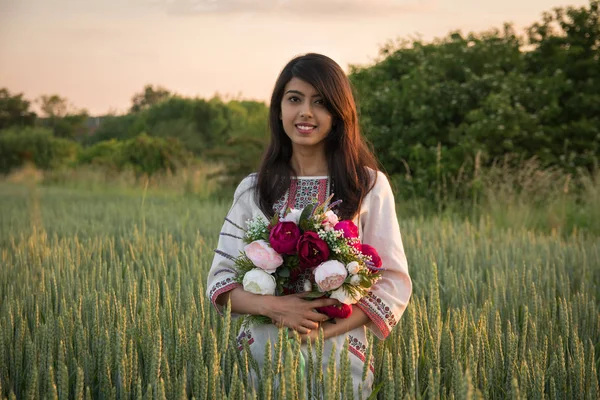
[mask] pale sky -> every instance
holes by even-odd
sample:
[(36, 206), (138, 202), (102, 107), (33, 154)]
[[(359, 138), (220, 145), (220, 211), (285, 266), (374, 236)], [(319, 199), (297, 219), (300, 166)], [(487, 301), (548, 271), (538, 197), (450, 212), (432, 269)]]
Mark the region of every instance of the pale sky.
[(85, 108), (94, 116), (110, 111), (123, 112), (130, 106), (132, 96), (147, 84), (159, 85), (184, 96), (209, 98), (218, 93), (224, 96), (267, 101), (279, 72), (287, 62), (296, 55), (308, 52), (320, 52), (334, 59), (348, 72), (348, 64), (370, 64), (377, 58), (380, 47), (388, 41), (419, 35), (426, 40), (444, 36), (452, 30), (481, 31), (510, 22), (521, 28), (541, 19), (541, 13), (563, 5), (588, 6), (589, 0), (215, 0), (0, 0), (0, 87), (6, 87), (13, 93), (24, 93), (25, 99), (32, 100), (44, 94), (60, 94), (78, 108)]

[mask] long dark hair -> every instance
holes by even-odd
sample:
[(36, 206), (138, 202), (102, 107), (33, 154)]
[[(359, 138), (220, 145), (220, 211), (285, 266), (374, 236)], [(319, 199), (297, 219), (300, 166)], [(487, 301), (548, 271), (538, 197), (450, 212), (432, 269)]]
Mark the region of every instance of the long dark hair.
[(325, 149), (334, 198), (343, 200), (337, 209), (338, 216), (343, 219), (352, 219), (359, 210), (363, 199), (375, 183), (366, 167), (378, 170), (378, 163), (360, 133), (357, 111), (350, 81), (337, 63), (324, 55), (309, 53), (292, 59), (284, 68), (277, 79), (271, 98), (269, 114), (269, 126), (271, 134), (271, 141), (265, 153), (259, 170), (255, 193), (256, 201), (263, 213), (268, 216), (274, 215), (273, 204), (284, 195), (295, 173), (290, 164), (292, 153), (292, 142), (285, 132), (280, 118), (281, 112), (281, 104), (285, 87), (290, 80), (295, 77), (312, 85), (324, 99), (326, 108), (332, 115), (332, 128), (325, 140)]

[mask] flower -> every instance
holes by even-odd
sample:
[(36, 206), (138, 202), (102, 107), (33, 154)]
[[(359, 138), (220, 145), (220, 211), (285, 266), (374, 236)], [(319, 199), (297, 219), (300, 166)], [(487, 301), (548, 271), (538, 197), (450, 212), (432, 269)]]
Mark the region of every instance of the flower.
[(347, 292), (344, 288), (345, 287), (341, 287), (336, 290), (335, 290), (330, 294), (330, 298), (336, 299), (341, 302), (341, 303), (350, 305), (352, 304), (356, 304), (360, 298), (355, 298)]
[(360, 265), (357, 261), (353, 261), (349, 263), (346, 266), (347, 269), (349, 274), (353, 275), (357, 274), (360, 270)]
[(291, 209), (289, 213), (284, 217), (279, 220), (281, 222), (293, 222), (298, 225), (302, 212), (302, 210), (296, 209)]
[(314, 272), (315, 276), (315, 280), (321, 292), (327, 292), (339, 288), (343, 283), (348, 274), (344, 265), (340, 262), (336, 260), (330, 260), (319, 265)]
[(350, 280), (350, 284), (356, 286), (357, 286), (361, 283), (362, 279), (360, 275), (353, 275)]
[(332, 318), (341, 318), (339, 319), (348, 318), (352, 313), (352, 306), (346, 304), (337, 305), (327, 306), (317, 308), (317, 312), (318, 311)]
[(303, 284), (304, 292), (308, 292), (312, 291), (312, 285), (311, 281), (307, 279), (308, 280), (305, 280)]
[(301, 233), (299, 227), (293, 222), (283, 221), (285, 222), (280, 222), (272, 228), (269, 237), (269, 242), (274, 250), (281, 254), (293, 254), (295, 251)]
[(276, 282), (274, 277), (268, 273), (261, 269), (256, 268), (249, 271), (244, 275), (243, 282), (243, 288), (247, 291), (255, 294), (266, 295), (274, 295), (276, 287)]
[(358, 229), (357, 227), (352, 221), (348, 220), (344, 220), (339, 222), (334, 226), (335, 231), (336, 230), (342, 230), (343, 232), (343, 237), (348, 239), (351, 238), (357, 238), (358, 236)]
[(324, 214), (325, 218), (325, 219), (322, 224), (323, 224), (325, 231), (329, 231), (333, 230), (335, 225), (339, 222), (338, 216), (331, 210), (329, 210)]
[(276, 252), (273, 248), (271, 248), (267, 242), (263, 240), (256, 240), (245, 246), (244, 251), (246, 255), (252, 262), (255, 266), (269, 273), (274, 273), (277, 268), (283, 263), (283, 259), (281, 255)]
[(326, 242), (319, 238), (318, 234), (311, 231), (307, 231), (302, 235), (298, 241), (297, 246), (298, 259), (303, 267), (314, 267), (329, 259), (330, 251)]
[(365, 255), (371, 257), (371, 262), (376, 269), (380, 269), (382, 266), (382, 261), (375, 248), (371, 246), (366, 244), (362, 244), (361, 248), (361, 252)]

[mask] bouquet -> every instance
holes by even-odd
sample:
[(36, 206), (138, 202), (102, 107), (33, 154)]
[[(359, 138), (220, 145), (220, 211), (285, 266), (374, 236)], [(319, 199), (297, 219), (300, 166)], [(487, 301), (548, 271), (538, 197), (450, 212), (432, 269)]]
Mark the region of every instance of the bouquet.
[[(261, 216), (247, 221), (247, 230), (226, 219), (227, 221), (245, 232), (243, 237), (222, 233), (243, 240), (246, 244), (238, 257), (232, 257), (216, 251), (234, 261), (237, 282), (243, 285), (244, 290), (260, 295), (282, 295), (300, 292), (307, 292), (307, 298), (331, 297), (338, 300), (342, 305), (317, 308), (317, 310), (333, 318), (348, 318), (352, 311), (351, 305), (357, 303), (381, 277), (382, 263), (376, 249), (369, 245), (360, 243), (358, 236), (358, 227), (350, 220), (339, 220), (333, 209), (340, 201), (329, 204), (333, 194), (322, 204), (313, 203), (300, 210), (287, 208), (285, 216), (281, 217), (277, 213), (269, 222)], [(256, 323), (271, 322), (267, 317), (249, 316)]]

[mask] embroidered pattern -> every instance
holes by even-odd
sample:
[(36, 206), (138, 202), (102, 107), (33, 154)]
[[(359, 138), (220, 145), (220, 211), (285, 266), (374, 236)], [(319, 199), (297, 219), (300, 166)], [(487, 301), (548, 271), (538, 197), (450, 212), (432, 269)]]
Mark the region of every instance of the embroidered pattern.
[(370, 292), (368, 295), (359, 300), (357, 306), (366, 313), (368, 317), (372, 320), (379, 329), (384, 338), (388, 336), (391, 329), (395, 326), (397, 322), (390, 308), (382, 299)]
[(233, 289), (236, 287), (240, 287), (241, 285), (235, 281), (233, 277), (229, 277), (222, 280), (216, 282), (213, 286), (210, 291), (210, 296), (209, 296), (214, 307), (221, 313), (219, 308), (216, 302), (217, 297), (221, 294), (228, 291)]
[(250, 345), (254, 343), (254, 339), (250, 330), (249, 329), (245, 329), (239, 334), (237, 338), (238, 350), (241, 351), (243, 350), (243, 341), (246, 340), (248, 341), (248, 345)]
[[(357, 338), (351, 335), (348, 335), (349, 343), (349, 351), (361, 360), (363, 363), (366, 362), (366, 354), (367, 348), (365, 344)], [(374, 373), (374, 357), (370, 357), (369, 369)]]
[(316, 201), (320, 203), (324, 202), (327, 197), (328, 178), (317, 178), (313, 179), (291, 179), (289, 191), (273, 205), (273, 210), (277, 212), (287, 207), (291, 208), (302, 209), (307, 205)]

